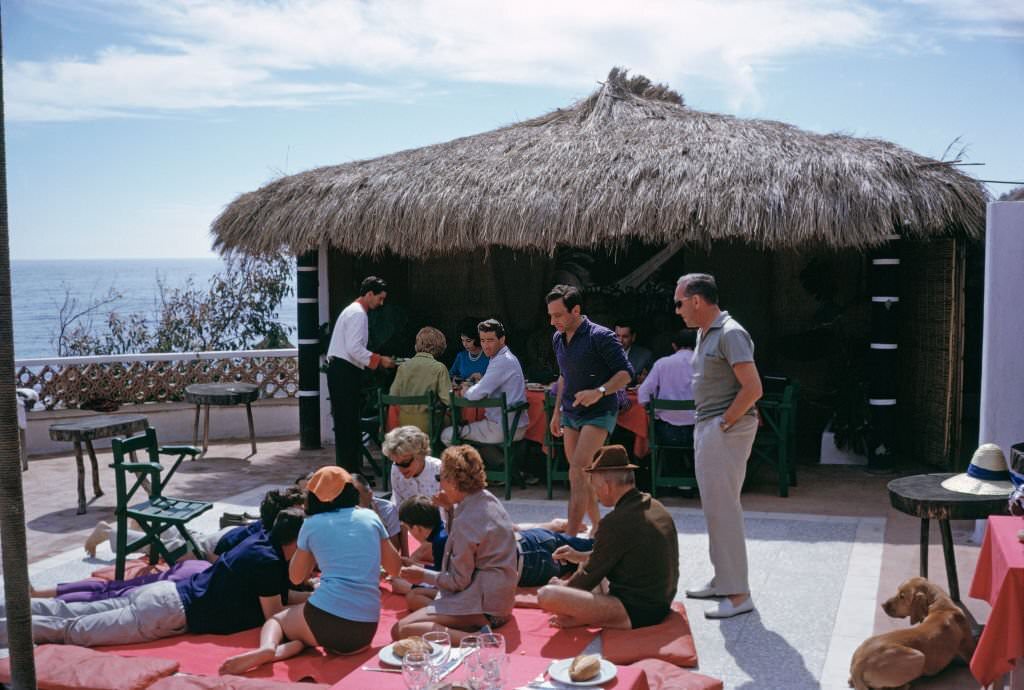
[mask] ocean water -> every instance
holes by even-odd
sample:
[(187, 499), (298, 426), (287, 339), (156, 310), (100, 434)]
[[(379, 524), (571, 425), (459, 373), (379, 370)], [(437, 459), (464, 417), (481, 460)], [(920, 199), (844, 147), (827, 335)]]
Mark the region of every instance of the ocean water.
[[(111, 288), (123, 295), (115, 302), (102, 308), (94, 318), (94, 324), (103, 328), (107, 311), (116, 310), (123, 315), (138, 312), (152, 318), (156, 311), (159, 293), (158, 278), (169, 288), (183, 287), (190, 276), (198, 287), (205, 287), (212, 276), (224, 267), (219, 258), (202, 259), (142, 259), (80, 260), (12, 260), (12, 301), (15, 353), (16, 359), (51, 357), (57, 354), (56, 342), (60, 319), (59, 314), (67, 294), (83, 306), (106, 296)], [(296, 301), (294, 295), (286, 298), (279, 307), (279, 320), (284, 326), (293, 328), (288, 337), (295, 343)]]

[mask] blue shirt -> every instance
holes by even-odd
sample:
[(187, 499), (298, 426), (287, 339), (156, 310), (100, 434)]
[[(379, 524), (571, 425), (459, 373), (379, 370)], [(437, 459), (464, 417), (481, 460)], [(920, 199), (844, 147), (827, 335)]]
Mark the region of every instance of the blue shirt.
[(188, 631), (194, 633), (229, 634), (260, 626), (264, 621), (260, 597), (278, 596), (285, 597), (289, 589), (288, 564), (279, 550), (273, 546), (265, 532), (250, 536), (224, 554), (206, 570), (176, 584), (185, 611)]
[(308, 600), (315, 606), (335, 616), (358, 622), (375, 622), (379, 620), (381, 607), (379, 586), (381, 557), (381, 541), (387, 538), (387, 532), (375, 511), (356, 508), (346, 508), (306, 518), (299, 533), (297, 547), (313, 554), (321, 572), (320, 584)]
[(444, 524), (442, 523), (435, 527), (427, 538), (427, 541), (431, 543), (434, 562), (430, 569), (436, 571), (440, 571), (442, 567), (445, 547), (448, 537)]
[[(518, 358), (505, 346), (495, 354), (482, 378), (465, 392), (465, 398), (469, 400), (479, 400), (484, 398), (499, 397), (504, 392), (508, 407), (526, 400), (525, 378)], [(501, 408), (485, 408), (485, 417), (495, 424), (501, 424)], [(519, 419), (519, 427), (528, 426), (528, 413), (524, 409)], [(513, 421), (514, 413), (509, 413), (509, 424)]]
[(621, 371), (626, 371), (633, 377), (633, 370), (617, 337), (613, 331), (590, 321), (586, 316), (582, 321), (567, 344), (564, 332), (556, 332), (553, 337), (553, 347), (563, 381), (561, 409), (563, 413), (582, 419), (589, 419), (612, 413), (617, 413), (619, 406), (617, 396), (606, 396), (589, 407), (574, 407), (575, 394), (581, 390), (596, 389)]
[(257, 520), (245, 525), (239, 526), (229, 531), (222, 536), (215, 546), (214, 551), (214, 555), (221, 555), (233, 548), (247, 538), (251, 536), (265, 532), (261, 521)]
[(471, 359), (467, 350), (463, 349), (456, 356), (453, 364), (449, 372), (452, 377), (457, 377), (464, 380), (469, 378), (472, 374), (477, 373), (483, 375), (487, 370), (489, 363), (489, 358), (481, 351), (476, 361)]

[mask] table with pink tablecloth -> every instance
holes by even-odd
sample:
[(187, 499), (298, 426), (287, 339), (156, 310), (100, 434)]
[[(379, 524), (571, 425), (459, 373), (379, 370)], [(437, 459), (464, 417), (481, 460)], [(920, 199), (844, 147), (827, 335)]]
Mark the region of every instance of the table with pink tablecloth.
[(1017, 533), (1024, 528), (1024, 518), (1013, 516), (993, 516), (988, 518), (988, 526), (970, 589), (970, 597), (986, 600), (993, 607), (970, 663), (972, 674), (984, 686), (1013, 669), (1016, 660), (1024, 658), (1024, 545), (1018, 540)]

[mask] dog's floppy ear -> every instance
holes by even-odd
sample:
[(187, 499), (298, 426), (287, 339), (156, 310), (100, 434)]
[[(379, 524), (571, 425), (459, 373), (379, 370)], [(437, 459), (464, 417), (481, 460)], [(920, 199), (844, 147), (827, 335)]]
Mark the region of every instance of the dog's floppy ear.
[(928, 613), (929, 604), (928, 603), (928, 595), (924, 592), (919, 590), (914, 593), (910, 603), (910, 621), (911, 625), (919, 623), (925, 619)]

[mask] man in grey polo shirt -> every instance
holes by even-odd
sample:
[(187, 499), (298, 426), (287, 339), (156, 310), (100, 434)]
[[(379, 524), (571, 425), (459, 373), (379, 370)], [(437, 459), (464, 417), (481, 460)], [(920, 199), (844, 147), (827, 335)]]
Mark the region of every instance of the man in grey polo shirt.
[(754, 607), (748, 582), (748, 568), (740, 493), (758, 424), (754, 405), (763, 393), (760, 377), (754, 361), (754, 345), (747, 331), (718, 306), (718, 290), (714, 276), (695, 273), (680, 277), (675, 293), (675, 309), (688, 326), (700, 329), (693, 359), (693, 392), (696, 409), (696, 422), (694, 430), (695, 472), (708, 530), (710, 557), (714, 571), (713, 579), (702, 588), (686, 591), (687, 596), (694, 598), (724, 597), (717, 608), (704, 611), (707, 618), (726, 618), (752, 611)]

